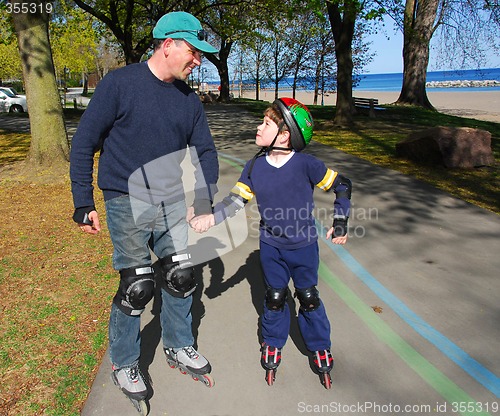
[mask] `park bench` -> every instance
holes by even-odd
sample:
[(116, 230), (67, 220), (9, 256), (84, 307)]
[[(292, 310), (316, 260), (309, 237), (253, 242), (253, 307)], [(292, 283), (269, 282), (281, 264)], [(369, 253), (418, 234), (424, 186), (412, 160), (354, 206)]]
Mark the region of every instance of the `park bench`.
[(365, 110), (367, 110), (370, 117), (375, 117), (375, 111), (378, 110), (385, 110), (385, 108), (381, 107), (378, 106), (378, 99), (372, 98), (367, 98), (353, 97), (353, 103), (356, 109)]

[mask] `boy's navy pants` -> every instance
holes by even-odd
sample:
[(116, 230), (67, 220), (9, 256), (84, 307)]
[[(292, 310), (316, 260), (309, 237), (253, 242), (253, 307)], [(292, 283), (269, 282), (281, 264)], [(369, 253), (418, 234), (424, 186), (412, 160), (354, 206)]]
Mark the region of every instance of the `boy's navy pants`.
[[(318, 285), (319, 248), (317, 242), (302, 248), (291, 250), (277, 248), (260, 241), (260, 257), (266, 285), (276, 289), (287, 288), (291, 278), (296, 289), (304, 289)], [(298, 320), (299, 327), (307, 349), (311, 351), (323, 350), (331, 348), (330, 333), (330, 324), (323, 304), (320, 300), (320, 307), (311, 312), (305, 312), (299, 307)], [(285, 345), (289, 334), (290, 326), (290, 310), (286, 301), (283, 310), (269, 310), (264, 301), (264, 312), (262, 318), (262, 331), (263, 341), (270, 346), (281, 348)]]

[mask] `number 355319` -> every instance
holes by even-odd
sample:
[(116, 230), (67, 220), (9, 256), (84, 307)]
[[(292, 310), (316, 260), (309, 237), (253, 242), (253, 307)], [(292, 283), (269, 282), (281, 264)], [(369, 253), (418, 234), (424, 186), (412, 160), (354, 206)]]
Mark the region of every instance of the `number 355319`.
[(6, 6), (6, 10), (10, 13), (18, 14), (21, 13), (25, 14), (30, 13), (30, 14), (41, 13), (52, 13), (53, 9), (53, 4), (49, 2), (42, 1), (40, 2), (7, 2), (5, 6)]

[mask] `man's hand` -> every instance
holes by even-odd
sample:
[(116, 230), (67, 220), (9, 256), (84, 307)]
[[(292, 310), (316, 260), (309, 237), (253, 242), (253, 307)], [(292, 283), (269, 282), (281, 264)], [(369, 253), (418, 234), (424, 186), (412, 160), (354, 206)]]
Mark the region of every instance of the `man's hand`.
[(92, 211), (88, 214), (88, 218), (92, 223), (92, 225), (83, 223), (78, 223), (78, 225), (82, 231), (83, 231), (90, 234), (97, 234), (101, 229), (99, 221), (99, 217), (97, 211)]

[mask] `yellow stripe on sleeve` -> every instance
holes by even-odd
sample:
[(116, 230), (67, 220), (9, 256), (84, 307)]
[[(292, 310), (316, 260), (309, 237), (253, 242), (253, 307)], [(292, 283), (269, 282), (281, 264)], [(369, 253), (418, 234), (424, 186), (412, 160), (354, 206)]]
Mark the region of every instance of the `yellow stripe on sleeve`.
[(231, 193), (233, 193), (239, 196), (240, 196), (246, 200), (249, 201), (253, 198), (254, 194), (249, 187), (245, 184), (241, 182), (237, 182), (235, 186), (231, 189)]
[(332, 186), (338, 174), (338, 173), (330, 169), (327, 169), (327, 170), (324, 177), (323, 178), (316, 186), (325, 191), (328, 191)]

